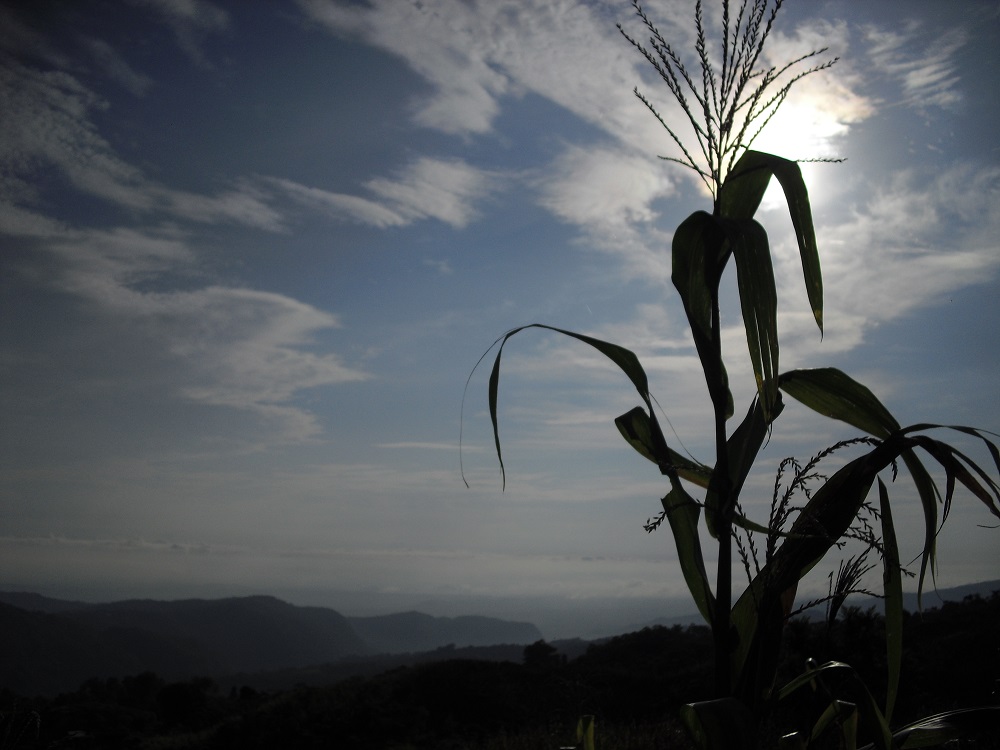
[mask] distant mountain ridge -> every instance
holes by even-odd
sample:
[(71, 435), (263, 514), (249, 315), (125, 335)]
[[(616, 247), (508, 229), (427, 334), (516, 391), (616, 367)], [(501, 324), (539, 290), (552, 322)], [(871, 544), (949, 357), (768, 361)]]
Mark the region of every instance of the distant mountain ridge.
[(543, 637), (534, 625), (484, 617), (439, 618), (414, 612), (379, 617), (347, 618), (330, 608), (296, 606), (268, 595), (210, 600), (194, 599), (173, 601), (129, 600), (100, 604), (58, 600), (27, 592), (0, 592), (0, 685), (23, 694), (47, 694), (76, 688), (89, 677), (111, 677), (150, 671), (170, 679), (307, 667), (355, 657), (428, 651), (448, 646), (462, 647), (533, 643)]
[[(945, 602), (961, 602), (965, 597), (977, 595), (988, 598), (994, 591), (1000, 591), (1000, 579), (993, 580), (945, 588), (926, 588), (922, 596), (922, 607), (918, 606), (918, 598), (916, 592), (903, 592), (903, 609), (911, 613), (936, 607)], [(702, 617), (696, 613), (673, 617), (662, 617), (631, 626), (629, 630), (639, 630), (643, 627), (704, 624)], [(882, 612), (882, 599), (856, 595), (848, 598), (847, 604), (865, 609), (874, 606), (878, 611)], [(823, 620), (826, 616), (826, 605), (820, 605), (804, 612), (802, 616), (810, 620)]]
[[(331, 608), (299, 607), (269, 596), (207, 600), (195, 599), (175, 601), (131, 600), (99, 604), (54, 599), (28, 592), (0, 592), (0, 685), (22, 695), (48, 695), (75, 690), (88, 678), (109, 678), (151, 671), (170, 681), (200, 676), (250, 675), (283, 670), (306, 674), (310, 668), (334, 664), (332, 669), (318, 670), (316, 676), (358, 672), (363, 662), (386, 665), (432, 659), (455, 657), (516, 659), (521, 646), (543, 639), (533, 624), (480, 616), (434, 617), (414, 611), (375, 617), (345, 617)], [(969, 585), (924, 592), (923, 607), (928, 610), (946, 601), (960, 601), (968, 595), (987, 596), (1000, 589), (1000, 579)], [(905, 609), (916, 611), (916, 595), (904, 594)], [(697, 621), (694, 616), (669, 620), (670, 625)], [(879, 607), (880, 601), (864, 599), (852, 603)], [(636, 631), (656, 623), (650, 622), (630, 628)]]
[(394, 654), (428, 651), (450, 645), (457, 647), (486, 646), (501, 644), (529, 644), (542, 639), (542, 633), (530, 623), (508, 621), (495, 618), (479, 616), (437, 617), (413, 611), (404, 613), (365, 617), (347, 617), (348, 621), (362, 639), (378, 653)]

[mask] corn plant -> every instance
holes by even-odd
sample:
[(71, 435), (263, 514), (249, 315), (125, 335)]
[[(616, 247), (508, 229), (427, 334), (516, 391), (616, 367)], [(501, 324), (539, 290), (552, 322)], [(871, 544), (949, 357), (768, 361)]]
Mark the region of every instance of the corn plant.
[[(685, 582), (700, 613), (713, 631), (717, 701), (687, 705), (681, 715), (703, 748), (755, 747), (777, 701), (805, 687), (819, 691), (828, 675), (845, 673), (854, 689), (849, 701), (832, 696), (809, 736), (788, 736), (787, 747), (807, 747), (828, 728), (839, 727), (845, 747), (854, 747), (858, 722), (867, 727), (876, 748), (915, 747), (948, 737), (983, 719), (981, 713), (951, 714), (890, 732), (891, 712), (900, 677), (902, 606), (901, 568), (886, 473), (894, 479), (900, 463), (909, 472), (922, 508), (925, 527), (919, 565), (918, 592), (935, 563), (935, 536), (947, 516), (958, 484), (964, 486), (994, 516), (1000, 517), (1000, 486), (991, 471), (1000, 472), (1000, 452), (990, 432), (970, 427), (920, 423), (903, 427), (868, 388), (837, 368), (779, 370), (776, 288), (767, 232), (754, 216), (773, 177), (783, 190), (799, 250), (807, 297), (820, 333), (823, 328), (823, 280), (808, 193), (798, 163), (750, 148), (797, 81), (831, 67), (837, 61), (819, 49), (776, 68), (762, 64), (762, 54), (783, 0), (723, 1), (720, 55), (711, 54), (700, 0), (695, 5), (697, 73), (693, 73), (636, 1), (632, 5), (648, 36), (648, 45), (617, 28), (650, 64), (686, 115), (698, 147), (689, 149), (674, 127), (637, 88), (634, 95), (658, 119), (683, 156), (666, 158), (694, 171), (712, 194), (712, 211), (695, 211), (676, 228), (672, 242), (672, 282), (682, 301), (712, 405), (715, 455), (703, 463), (671, 448), (658, 420), (646, 373), (635, 353), (614, 343), (538, 323), (514, 329), (494, 341), (496, 353), (488, 383), (488, 401), (498, 462), (505, 474), (498, 427), (499, 374), (503, 350), (511, 337), (531, 327), (554, 331), (593, 347), (621, 369), (637, 392), (641, 404), (614, 420), (624, 439), (659, 470), (667, 483), (660, 516), (647, 527), (665, 522), (672, 532)], [(846, 663), (810, 664), (802, 676), (781, 687), (775, 684), (784, 623), (794, 612), (799, 581), (857, 528), (861, 521), (865, 539), (882, 559), (889, 689), (879, 704)], [(865, 434), (849, 444), (863, 452), (824, 479), (811, 469), (840, 443), (794, 472), (789, 491), (804, 490), (805, 501), (794, 509), (776, 487), (770, 519), (757, 523), (742, 513), (741, 492), (762, 447), (775, 428), (787, 397)], [(743, 418), (734, 422), (735, 406), (721, 349), (720, 280), (731, 261), (735, 266), (739, 298), (756, 390)], [(993, 461), (989, 471), (937, 435), (942, 429), (981, 442)], [(832, 613), (869, 567), (857, 559), (844, 568), (830, 597)], [(749, 583), (737, 598), (733, 589), (734, 544), (748, 571)], [(698, 531), (703, 523), (716, 546), (714, 583)], [(924, 463), (935, 462), (945, 479), (943, 492)], [(877, 484), (877, 501), (868, 498)], [(765, 540), (759, 553), (755, 538)]]

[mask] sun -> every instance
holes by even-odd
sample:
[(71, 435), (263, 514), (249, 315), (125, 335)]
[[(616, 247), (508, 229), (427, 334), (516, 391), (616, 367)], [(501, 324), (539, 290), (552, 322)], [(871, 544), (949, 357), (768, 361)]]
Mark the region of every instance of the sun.
[[(767, 124), (754, 141), (750, 148), (799, 162), (810, 194), (811, 201), (815, 204), (822, 199), (824, 179), (831, 173), (823, 164), (811, 163), (807, 160), (840, 158), (839, 147), (848, 130), (848, 125), (839, 118), (836, 113), (824, 108), (820, 99), (806, 96), (786, 101)], [(768, 208), (784, 205), (784, 199), (779, 186), (772, 184), (765, 196), (763, 207)]]

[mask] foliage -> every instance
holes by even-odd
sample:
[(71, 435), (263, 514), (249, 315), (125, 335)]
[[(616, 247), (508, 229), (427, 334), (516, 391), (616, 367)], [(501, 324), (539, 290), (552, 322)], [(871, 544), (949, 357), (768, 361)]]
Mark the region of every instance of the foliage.
[[(713, 195), (712, 212), (695, 211), (677, 227), (672, 240), (672, 282), (683, 304), (712, 405), (715, 452), (710, 463), (687, 458), (669, 446), (658, 421), (646, 373), (635, 353), (611, 342), (541, 324), (515, 328), (498, 338), (487, 391), (497, 457), (504, 472), (498, 425), (499, 374), (503, 351), (511, 337), (529, 328), (547, 329), (575, 339), (605, 355), (628, 377), (643, 403), (615, 420), (621, 434), (636, 451), (655, 464), (668, 483), (662, 514), (650, 527), (664, 520), (670, 527), (690, 594), (713, 633), (716, 699), (688, 705), (683, 717), (702, 747), (730, 747), (738, 734), (749, 747), (765, 736), (776, 704), (802, 690), (824, 684), (834, 676), (849, 688), (852, 705), (831, 695), (810, 735), (797, 739), (804, 748), (827, 727), (839, 727), (845, 745), (853, 748), (859, 722), (871, 733), (875, 748), (910, 747), (918, 729), (893, 736), (889, 728), (899, 683), (902, 648), (902, 575), (887, 479), (895, 480), (900, 462), (909, 471), (923, 510), (925, 528), (919, 568), (918, 591), (935, 564), (935, 536), (948, 514), (958, 484), (1000, 518), (1000, 487), (990, 471), (1000, 472), (1000, 453), (989, 432), (969, 427), (919, 424), (903, 427), (868, 388), (836, 368), (780, 371), (776, 288), (767, 232), (754, 218), (772, 177), (783, 190), (798, 245), (807, 297), (820, 333), (823, 327), (823, 282), (808, 193), (798, 163), (748, 148), (799, 79), (830, 67), (836, 59), (805, 67), (826, 50), (818, 50), (776, 68), (762, 64), (762, 51), (783, 2), (722, 3), (721, 68), (712, 60), (700, 0), (695, 4), (696, 50), (700, 75), (694, 75), (637, 3), (633, 5), (649, 36), (648, 48), (618, 28), (654, 68), (686, 115), (699, 145), (700, 160), (638, 88), (635, 94), (659, 120), (684, 157), (669, 159), (695, 171)], [(846, 663), (815, 664), (781, 688), (776, 681), (785, 622), (794, 611), (799, 581), (847, 538), (860, 538), (881, 557), (886, 615), (886, 692), (880, 704)], [(771, 514), (765, 523), (745, 517), (740, 499), (744, 484), (783, 410), (785, 396), (866, 434), (820, 452), (803, 467), (790, 462), (793, 478), (782, 493), (777, 484)], [(742, 420), (730, 429), (735, 410), (722, 350), (720, 281), (733, 261), (756, 393)], [(864, 557), (845, 562), (829, 598), (833, 616), (869, 566)], [(989, 472), (952, 444), (930, 435), (944, 429), (981, 443), (994, 463)], [(833, 451), (850, 447), (862, 452), (826, 478), (814, 470)], [(733, 597), (732, 565), (735, 545), (748, 573), (749, 583), (740, 596)], [(717, 545), (714, 587), (699, 533), (702, 523)], [(929, 457), (945, 476), (943, 492), (925, 463)], [(940, 719), (934, 731), (947, 736)], [(802, 505), (790, 504), (797, 491)], [(877, 485), (877, 500), (868, 499)]]

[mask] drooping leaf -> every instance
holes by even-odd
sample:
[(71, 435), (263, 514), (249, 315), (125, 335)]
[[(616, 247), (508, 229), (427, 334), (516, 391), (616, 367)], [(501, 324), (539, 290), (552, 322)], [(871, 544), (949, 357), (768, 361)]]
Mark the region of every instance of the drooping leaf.
[(766, 698), (777, 662), (783, 624), (790, 611), (798, 581), (820, 560), (852, 524), (878, 473), (889, 465), (911, 442), (906, 436), (896, 435), (870, 451), (846, 464), (813, 493), (805, 508), (799, 513), (789, 532), (771, 559), (753, 580), (733, 608), (732, 621), (738, 635), (736, 646), (731, 655), (731, 676), (746, 701), (752, 705)]
[(749, 150), (743, 154), (726, 179), (719, 193), (720, 215), (725, 218), (750, 219), (755, 215), (772, 176), (776, 177), (783, 189), (798, 244), (808, 298), (816, 321), (822, 333), (823, 327), (823, 289), (821, 269), (807, 188), (797, 163), (770, 154)]
[[(869, 389), (834, 367), (808, 370), (795, 370), (781, 375), (779, 385), (782, 391), (821, 414), (842, 421), (879, 438), (901, 431), (899, 423)], [(945, 446), (923, 445), (945, 468), (948, 490), (944, 499), (945, 516), (950, 503), (955, 481), (961, 481), (996, 515), (1000, 516), (1000, 508), (993, 498), (1000, 497), (1000, 489), (987, 473), (966, 457)], [(910, 472), (919, 495), (925, 522), (925, 535), (918, 582), (918, 606), (928, 569), (933, 575), (940, 494), (929, 473), (912, 450), (906, 449), (900, 455)], [(988, 448), (1000, 471), (1000, 450), (977, 429), (965, 427), (950, 428), (980, 438)], [(934, 424), (918, 424), (902, 430), (902, 434), (939, 427)], [(959, 460), (959, 456), (983, 481), (978, 483)]]
[[(918, 444), (934, 457), (947, 470), (948, 482), (945, 500), (945, 517), (949, 511), (956, 481), (959, 482), (986, 505), (988, 510), (995, 516), (1000, 517), (1000, 484), (974, 461), (953, 446), (930, 438), (926, 436), (917, 437)], [(905, 429), (906, 434), (918, 430), (941, 427), (937, 425), (918, 425)], [(981, 434), (977, 435), (993, 452), (997, 447)], [(968, 434), (976, 434), (971, 428), (953, 428), (948, 429), (957, 429)]]
[(584, 715), (579, 718), (576, 733), (577, 747), (583, 750), (595, 750), (595, 717), (592, 715)]
[[(927, 747), (939, 747), (948, 741), (981, 735), (987, 737), (993, 735), (1000, 724), (1000, 706), (984, 706), (975, 708), (960, 709), (926, 717), (903, 727), (894, 732), (893, 737), (899, 750), (914, 750)], [(874, 750), (875, 744), (870, 744), (860, 750)]]
[(697, 210), (681, 223), (674, 232), (672, 243), (672, 269), (671, 280), (680, 295), (695, 337), (710, 341), (712, 327), (712, 305), (717, 298), (719, 281), (731, 251), (726, 242), (726, 234), (720, 223), (709, 213)]
[(913, 450), (907, 450), (901, 455), (917, 489), (922, 511), (924, 516), (924, 544), (922, 549), (917, 591), (918, 609), (922, 608), (922, 593), (927, 571), (931, 570), (933, 576), (938, 525), (938, 505), (941, 499), (938, 488), (930, 474)]
[(776, 400), (769, 412), (764, 409), (759, 399), (754, 399), (746, 416), (739, 426), (734, 430), (727, 442), (727, 452), (733, 489), (736, 493), (740, 491), (755, 462), (756, 458), (768, 435), (771, 424), (780, 414), (784, 407), (780, 394), (776, 394)]
[(750, 356), (760, 398), (766, 415), (770, 413), (777, 398), (778, 388), (778, 360), (779, 350), (777, 328), (777, 298), (774, 275), (767, 235), (763, 228), (751, 219), (724, 221), (736, 265), (739, 294)]
[[(984, 476), (985, 472), (967, 457), (962, 458), (972, 469), (962, 465), (954, 448), (920, 435), (913, 435), (914, 427), (894, 431), (869, 452), (849, 462), (818, 488), (796, 518), (783, 542), (737, 602), (732, 612), (732, 621), (738, 636), (731, 660), (732, 678), (744, 700), (752, 705), (767, 695), (767, 675), (774, 675), (782, 625), (798, 582), (844, 534), (853, 522), (879, 472), (891, 466), (901, 457), (906, 462), (918, 490), (925, 513), (925, 547), (922, 554), (922, 567), (933, 563), (934, 540), (938, 530), (936, 510), (940, 494), (926, 469), (915, 455), (914, 448), (925, 448), (942, 466), (951, 486)], [(895, 566), (898, 570), (898, 555), (892, 548), (894, 536), (891, 513), (882, 513), (888, 557), (896, 556)], [(1000, 494), (1000, 487), (993, 479), (976, 484), (981, 494), (989, 489), (992, 502), (987, 504), (992, 513)], [(889, 580), (887, 593), (891, 596), (899, 583)], [(888, 509), (887, 494), (883, 499)]]
[(704, 211), (698, 211), (689, 216), (675, 231), (672, 242), (672, 282), (680, 295), (715, 408), (723, 408), (727, 417), (733, 414), (733, 401), (719, 343), (713, 337), (713, 311), (717, 309), (719, 283), (731, 250), (724, 227), (720, 221)]
[(498, 348), (489, 379), (488, 390), (489, 408), (498, 460), (505, 486), (505, 468), (503, 462), (498, 426), (498, 414), (497, 409), (498, 401), (500, 365), (504, 346), (511, 337), (520, 332), (529, 328), (539, 328), (559, 333), (581, 341), (591, 346), (614, 362), (629, 378), (649, 410), (650, 419), (655, 420), (646, 374), (635, 354), (626, 348), (588, 336), (542, 324), (530, 324), (510, 330), (497, 340)]
[(893, 432), (900, 429), (900, 425), (869, 389), (836, 368), (797, 369), (780, 375), (778, 385), (782, 391), (822, 415), (842, 421), (879, 438), (884, 438)]
[[(956, 483), (959, 482), (981, 501), (994, 516), (1000, 517), (1000, 485), (974, 461), (950, 445), (926, 436), (914, 436), (915, 444), (927, 451), (945, 469), (946, 481), (945, 494), (943, 498), (927, 471), (911, 451), (903, 456), (918, 488), (925, 519), (925, 538), (918, 582), (918, 607), (922, 606), (922, 594), (926, 572), (929, 568), (933, 577), (937, 533), (939, 529), (937, 505), (941, 504), (943, 508), (941, 524), (946, 519), (952, 502)], [(972, 428), (958, 427), (948, 427), (951, 429), (978, 437), (995, 457), (996, 446), (983, 433)], [(918, 430), (941, 428), (939, 424), (921, 424), (906, 428), (903, 432), (908, 434)]]
[(687, 458), (668, 447), (662, 435), (656, 437), (656, 432), (660, 429), (658, 424), (650, 419), (649, 414), (641, 407), (636, 407), (615, 419), (615, 423), (625, 440), (641, 455), (661, 468), (661, 472), (665, 473), (672, 469), (682, 478), (702, 487), (707, 487), (710, 468)]
[(773, 173), (770, 162), (777, 158), (762, 152), (746, 150), (727, 177), (719, 192), (719, 207), (721, 216), (729, 218), (753, 218), (765, 194)]
[(887, 686), (884, 712), (887, 722), (891, 720), (899, 684), (902, 660), (902, 638), (903, 616), (901, 573), (898, 548), (887, 489), (880, 477), (878, 481), (883, 550), (883, 585), (887, 667)]
[(880, 710), (874, 697), (864, 682), (853, 667), (843, 662), (831, 661), (809, 669), (782, 687), (778, 692), (778, 699), (782, 700), (803, 687), (823, 680), (827, 673), (835, 672), (842, 676), (845, 685), (851, 692), (861, 719), (875, 738), (872, 747), (882, 750), (892, 750), (893, 740), (887, 720)]
[(698, 529), (700, 513), (700, 508), (697, 502), (686, 493), (677, 483), (661, 501), (672, 531), (683, 575), (690, 592), (701, 615), (710, 626), (714, 623), (715, 599), (712, 593), (702, 551)]
[(816, 742), (832, 723), (840, 727), (841, 739), (841, 747), (845, 750), (856, 750), (858, 722), (858, 708), (856, 704), (840, 700), (833, 700), (827, 706), (815, 723), (810, 734), (810, 742)]
[(672, 245), (672, 280), (682, 299), (713, 401), (718, 408), (726, 397), (726, 417), (731, 416), (733, 410), (717, 332), (712, 329), (720, 323), (712, 317), (717, 314), (719, 282), (730, 255), (736, 258), (739, 293), (751, 361), (765, 410), (769, 410), (776, 397), (778, 368), (777, 301), (773, 270), (767, 236), (762, 226), (750, 218), (724, 218), (699, 211), (688, 217), (675, 232)]

